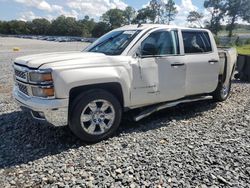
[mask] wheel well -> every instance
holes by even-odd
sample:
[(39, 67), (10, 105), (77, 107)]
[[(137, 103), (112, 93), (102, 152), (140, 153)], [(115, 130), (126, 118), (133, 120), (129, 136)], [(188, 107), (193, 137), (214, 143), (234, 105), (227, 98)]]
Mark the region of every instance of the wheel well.
[(236, 68), (236, 64), (235, 63), (232, 70), (232, 74), (231, 72), (232, 75), (232, 77), (235, 72)]
[(70, 90), (69, 99), (69, 108), (71, 108), (72, 101), (81, 93), (89, 90), (96, 89), (102, 89), (107, 91), (114, 95), (118, 100), (123, 108), (124, 106), (124, 102), (122, 88), (120, 84), (118, 83), (113, 82), (109, 83), (97, 84), (81, 86), (73, 88)]

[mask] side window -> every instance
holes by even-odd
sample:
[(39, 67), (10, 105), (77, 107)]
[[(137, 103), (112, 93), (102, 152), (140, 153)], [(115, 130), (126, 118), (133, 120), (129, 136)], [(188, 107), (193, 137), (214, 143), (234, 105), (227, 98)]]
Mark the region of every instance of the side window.
[(157, 31), (152, 33), (142, 42), (141, 47), (142, 51), (142, 55), (146, 56), (149, 55), (175, 55), (179, 54), (179, 44), (178, 35), (176, 31)]
[(184, 48), (185, 53), (189, 54), (196, 53), (202, 53), (211, 52), (212, 50), (211, 44), (209, 36), (207, 32), (193, 31), (182, 31), (183, 38)]
[(212, 48), (211, 43), (209, 36), (207, 32), (202, 32), (202, 36), (204, 40), (205, 46), (205, 52), (212, 52)]

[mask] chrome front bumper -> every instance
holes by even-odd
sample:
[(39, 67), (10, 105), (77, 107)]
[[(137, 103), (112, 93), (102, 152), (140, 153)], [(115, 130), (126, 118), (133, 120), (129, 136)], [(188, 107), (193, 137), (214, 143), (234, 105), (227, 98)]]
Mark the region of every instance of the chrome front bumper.
[(47, 121), (55, 126), (64, 126), (68, 124), (68, 99), (44, 99), (33, 97), (28, 97), (21, 93), (15, 86), (13, 90), (13, 94), (14, 98), (18, 104), (22, 107), (28, 108), (30, 110), (33, 117), (34, 118), (38, 120), (43, 120)]

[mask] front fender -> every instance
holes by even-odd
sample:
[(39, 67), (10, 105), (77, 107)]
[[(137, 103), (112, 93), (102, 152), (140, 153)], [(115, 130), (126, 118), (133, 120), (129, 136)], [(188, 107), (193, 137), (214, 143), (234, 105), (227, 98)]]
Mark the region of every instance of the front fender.
[(112, 82), (113, 83), (118, 83), (121, 85), (123, 96), (124, 102), (124, 106), (126, 107), (130, 105), (130, 93), (131, 81), (129, 72), (123, 67), (119, 66), (115, 66), (111, 67), (99, 67), (83, 68), (71, 69), (61, 70), (57, 70), (53, 71), (54, 87), (55, 87), (56, 97), (59, 98), (69, 98), (70, 90), (76, 87), (97, 84), (108, 83)]

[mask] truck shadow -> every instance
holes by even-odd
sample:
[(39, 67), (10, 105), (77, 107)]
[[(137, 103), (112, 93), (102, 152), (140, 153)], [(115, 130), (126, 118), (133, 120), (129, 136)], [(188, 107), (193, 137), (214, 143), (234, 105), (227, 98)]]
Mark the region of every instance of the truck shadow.
[[(57, 154), (67, 150), (86, 146), (87, 144), (82, 142), (73, 135), (67, 127), (54, 127), (46, 123), (42, 123), (34, 121), (27, 112), (18, 111), (1, 115), (0, 116), (0, 168), (9, 168), (18, 165), (25, 164), (44, 157)], [(143, 132), (159, 128), (166, 125), (166, 123), (172, 120), (176, 120), (177, 121), (201, 115), (205, 111), (210, 110), (216, 107), (216, 103), (212, 103), (211, 101), (203, 101), (182, 105), (164, 110), (156, 113), (149, 117), (139, 122), (134, 122), (127, 120), (132, 114), (126, 114), (118, 131), (118, 137), (120, 133), (129, 134), (133, 132)], [(158, 122), (164, 122), (164, 124), (156, 123)]]
[(132, 117), (133, 111), (126, 114), (124, 118), (125, 120), (121, 124), (119, 132), (122, 133), (141, 132), (145, 132), (151, 130), (160, 128), (167, 125), (170, 121), (175, 121), (188, 120), (194, 117), (202, 115), (202, 113), (212, 109), (216, 108), (217, 105), (218, 104), (212, 101), (199, 101), (197, 102), (188, 103), (184, 104), (181, 104), (177, 106), (165, 109), (155, 113), (142, 120), (138, 122), (133, 122)]
[(248, 81), (244, 81), (237, 79), (235, 79), (231, 81), (233, 82), (231, 83), (236, 84), (250, 84), (250, 82)]

